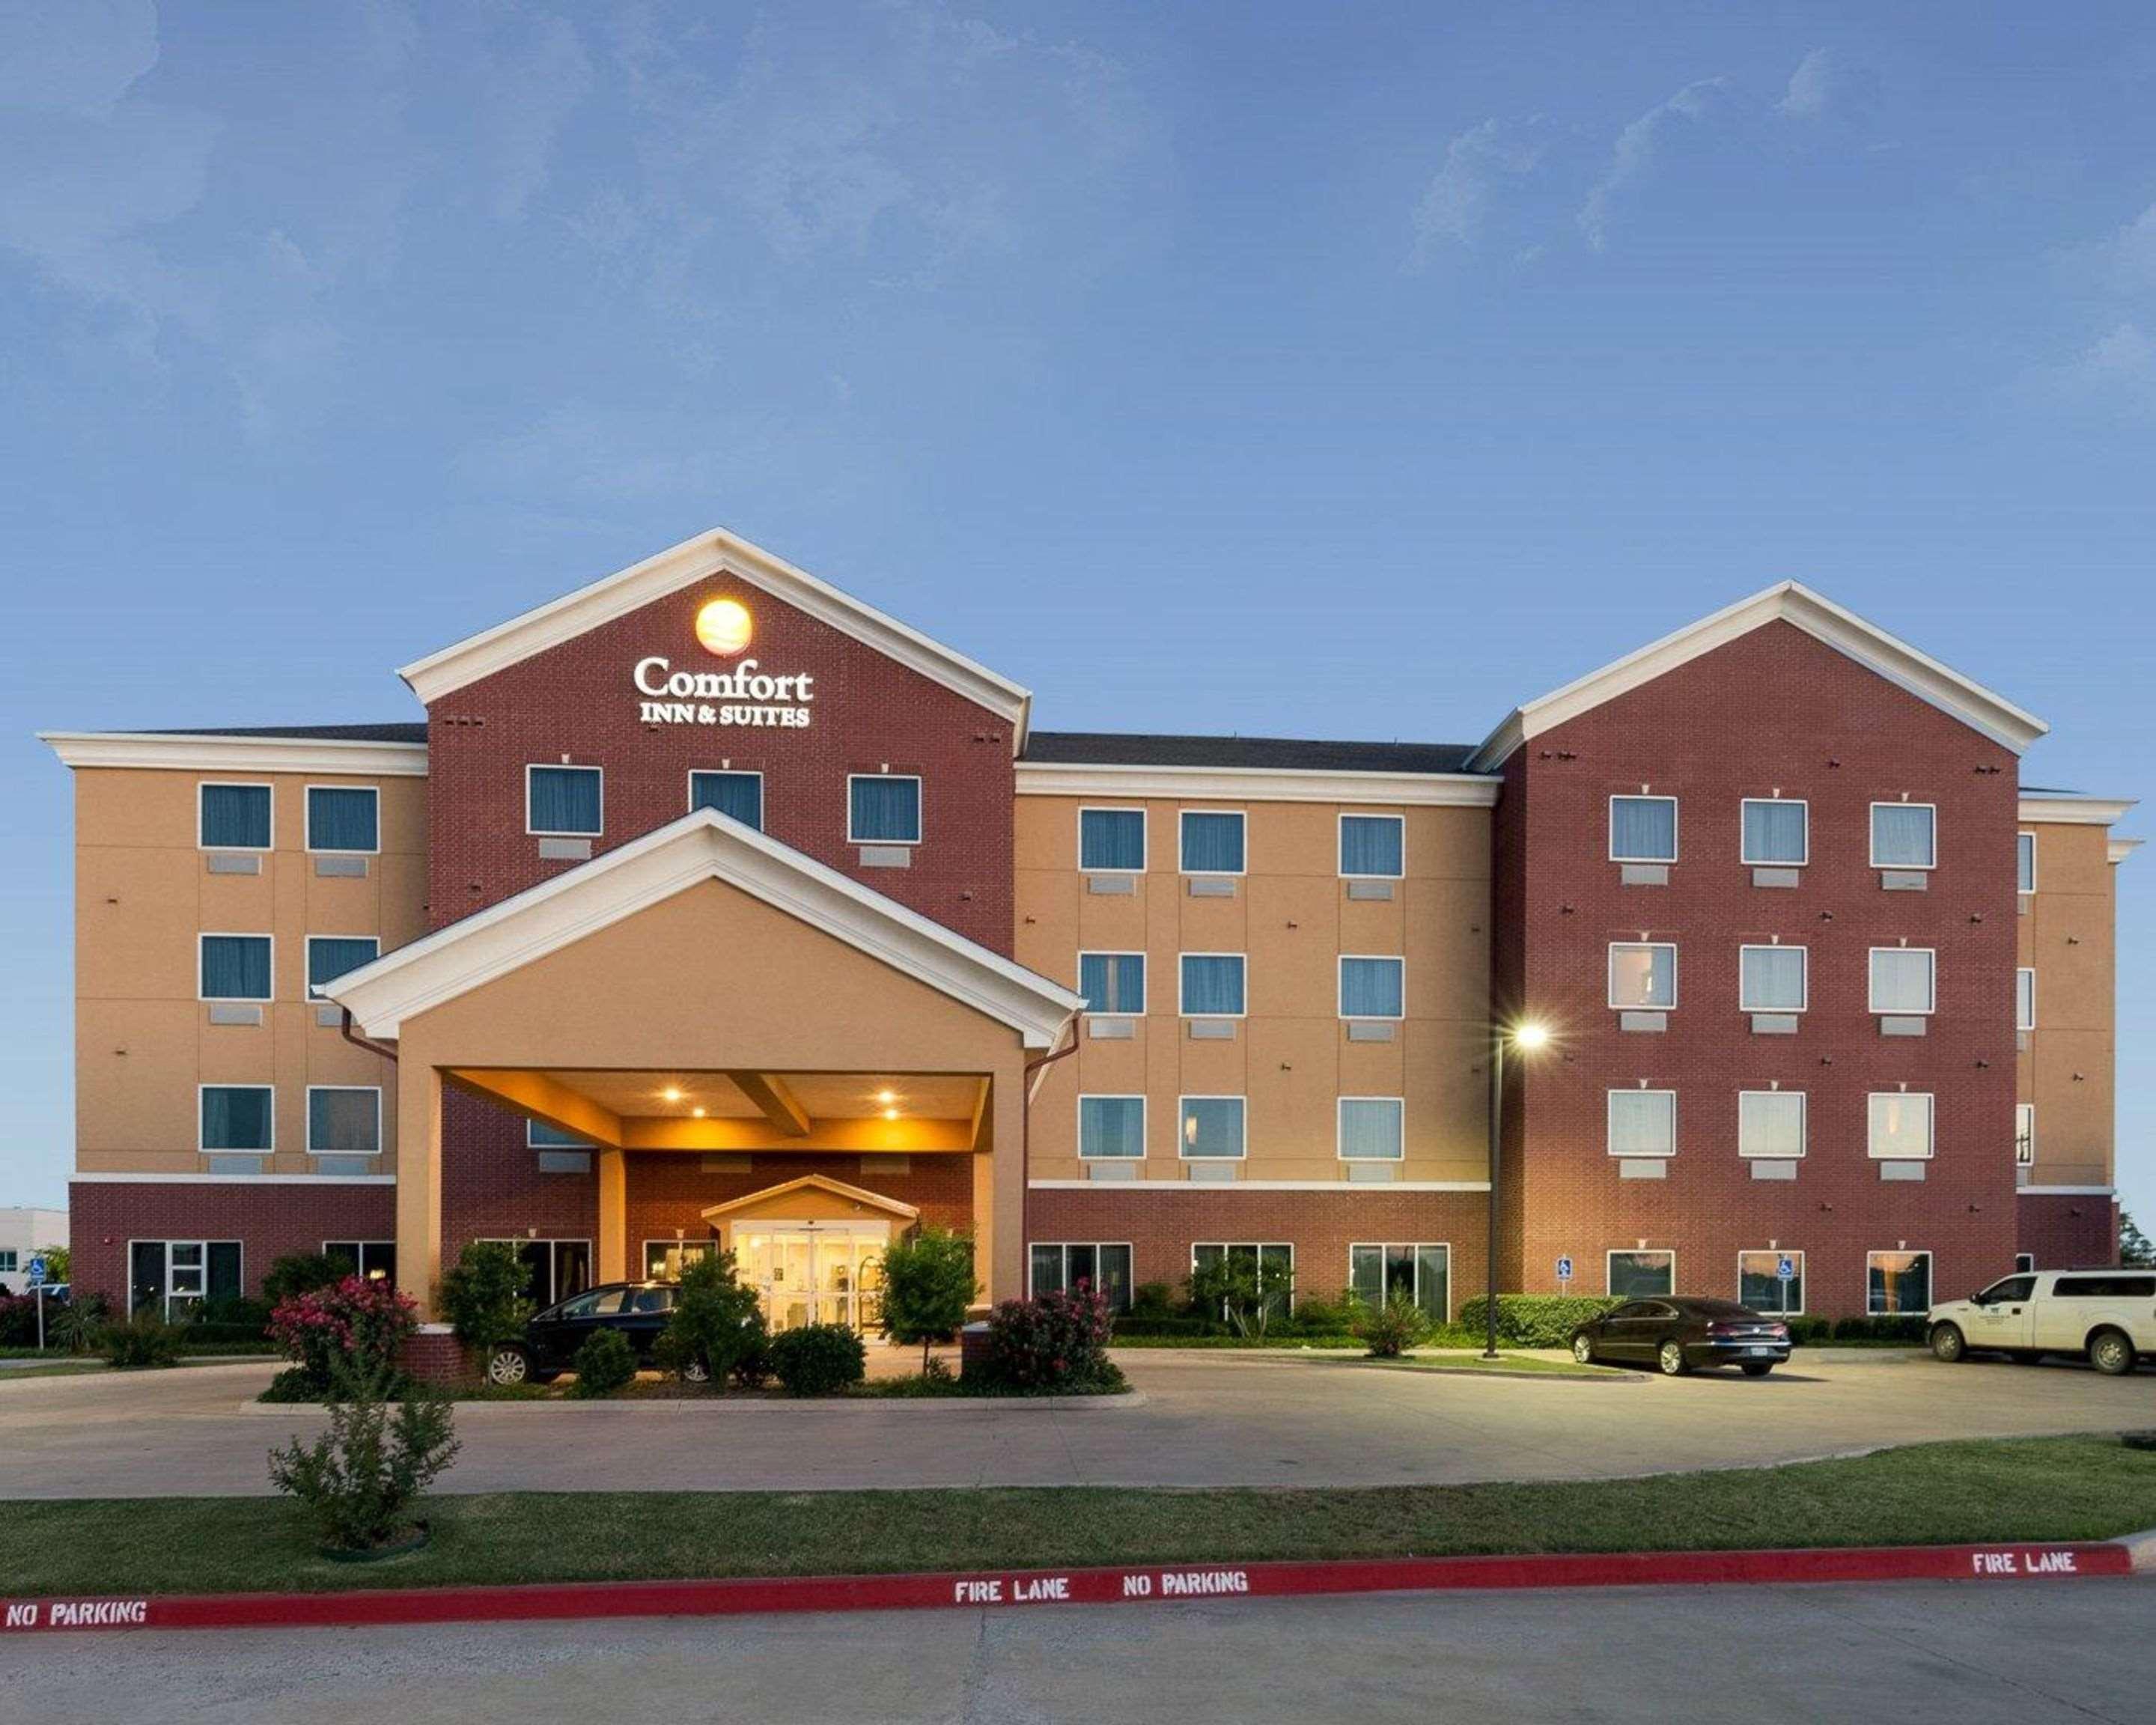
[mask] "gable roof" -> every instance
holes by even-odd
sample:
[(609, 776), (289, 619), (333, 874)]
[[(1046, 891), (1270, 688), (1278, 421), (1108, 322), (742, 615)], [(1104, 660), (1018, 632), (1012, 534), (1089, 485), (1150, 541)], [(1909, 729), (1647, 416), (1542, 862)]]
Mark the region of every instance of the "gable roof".
[(814, 1190), (883, 1212), (908, 1222), (919, 1218), (919, 1208), (825, 1175), (811, 1173), (701, 1209), (700, 1214), (706, 1220), (716, 1219), (799, 1191)]
[(1468, 761), (1470, 770), (1494, 771), (1526, 740), (1631, 691), (1772, 621), (1785, 621), (2018, 754), (2050, 729), (2044, 721), (1799, 583), (1789, 580), (1752, 595), (1513, 711), (1486, 739)]
[(1050, 1048), (1083, 1003), (1082, 997), (715, 810), (701, 809), (573, 869), (415, 941), (336, 979), (321, 990), (371, 1037), (395, 1038), (404, 1019), (427, 1011), (706, 880), (721, 880), (1019, 1032), (1028, 1048)]
[(423, 702), (430, 705), (440, 697), (678, 591), (724, 574), (738, 578), (834, 627), (1004, 718), (1011, 726), (1013, 753), (1022, 748), (1029, 718), (1031, 691), (724, 529), (714, 528), (609, 576), (403, 666), (398, 673)]

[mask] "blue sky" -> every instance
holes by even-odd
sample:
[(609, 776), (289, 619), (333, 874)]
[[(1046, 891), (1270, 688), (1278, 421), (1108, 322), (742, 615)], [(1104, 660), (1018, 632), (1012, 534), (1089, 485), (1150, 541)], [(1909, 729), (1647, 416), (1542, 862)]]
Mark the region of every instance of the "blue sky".
[[(2142, 6), (2078, 8), (2072, 28), (2026, 6), (1211, 5), (108, 5), (0, 0), (0, 563), (7, 595), (0, 768), (14, 819), (0, 863), (0, 932), (13, 959), (0, 1009), (0, 1203), (59, 1198), (71, 1140), (68, 784), (32, 729), (417, 717), (390, 667), (715, 523), (728, 525), (1037, 688), (1043, 726), (1473, 739), (1511, 706), (1771, 580), (1800, 577), (2051, 721), (2028, 781), (2148, 796), (2148, 683), (2156, 654), (2156, 23)], [(2127, 865), (2122, 906), (2121, 1164), (2128, 1204), (2156, 1214), (2156, 854)]]

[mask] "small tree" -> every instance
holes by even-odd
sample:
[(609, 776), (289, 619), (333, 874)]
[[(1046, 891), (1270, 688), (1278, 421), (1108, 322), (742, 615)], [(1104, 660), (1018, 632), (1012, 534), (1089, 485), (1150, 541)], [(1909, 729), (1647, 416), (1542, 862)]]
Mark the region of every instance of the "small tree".
[(411, 1528), (413, 1505), (459, 1451), (449, 1402), (430, 1393), (408, 1387), (393, 1419), (388, 1408), (389, 1378), (340, 1355), (332, 1364), (328, 1430), (311, 1445), (294, 1442), (270, 1454), (270, 1476), (276, 1488), (297, 1498), (314, 1518), (324, 1546), (337, 1550), (364, 1553), (393, 1543)]
[(2120, 1212), (2118, 1260), (2123, 1267), (2156, 1267), (2156, 1245), (2139, 1229), (2129, 1214), (2122, 1208)]
[(455, 1264), (444, 1277), (439, 1304), (459, 1342), (467, 1348), (482, 1351), (521, 1342), (534, 1308), (526, 1293), (527, 1271), (515, 1245), (505, 1241), (468, 1241)]
[(71, 1250), (67, 1245), (55, 1245), (37, 1248), (33, 1255), (44, 1259), (46, 1265), (46, 1284), (52, 1285), (69, 1283), (71, 1279)]
[(664, 1368), (685, 1379), (717, 1381), (762, 1353), (768, 1334), (755, 1290), (739, 1283), (732, 1253), (714, 1252), (686, 1263), (681, 1272), (667, 1327), (654, 1347), (654, 1358)]
[(1350, 1302), (1350, 1332), (1364, 1343), (1372, 1358), (1395, 1358), (1426, 1339), (1431, 1328), (1429, 1317), (1410, 1296), (1398, 1292), (1379, 1307), (1357, 1301)]
[(900, 1344), (921, 1343), (923, 1373), (929, 1369), (931, 1345), (953, 1336), (963, 1325), (978, 1287), (974, 1271), (973, 1240), (968, 1235), (938, 1227), (924, 1226), (911, 1236), (891, 1244), (883, 1258), (884, 1295), (882, 1327), (886, 1337)]
[(1266, 1263), (1260, 1254), (1224, 1252), (1197, 1270), (1188, 1281), (1192, 1302), (1202, 1313), (1226, 1322), (1240, 1337), (1263, 1336), (1272, 1316), (1286, 1307), (1291, 1289), (1291, 1273), (1286, 1266)]

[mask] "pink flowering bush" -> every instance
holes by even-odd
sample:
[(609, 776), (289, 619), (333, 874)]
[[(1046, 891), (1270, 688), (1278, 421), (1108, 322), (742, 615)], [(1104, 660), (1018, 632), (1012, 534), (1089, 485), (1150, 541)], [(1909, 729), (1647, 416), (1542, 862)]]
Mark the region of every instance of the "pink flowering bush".
[(1083, 1281), (1070, 1293), (1045, 1293), (1027, 1301), (1008, 1301), (997, 1307), (989, 1319), (988, 1362), (993, 1378), (1012, 1389), (1040, 1390), (1110, 1388), (1119, 1376), (1106, 1353), (1112, 1324), (1112, 1310), (1106, 1294)]
[(269, 1334), (316, 1389), (327, 1388), (331, 1380), (333, 1362), (341, 1360), (370, 1375), (395, 1376), (403, 1340), (418, 1329), (418, 1306), (386, 1281), (352, 1275), (331, 1286), (289, 1296), (273, 1309)]

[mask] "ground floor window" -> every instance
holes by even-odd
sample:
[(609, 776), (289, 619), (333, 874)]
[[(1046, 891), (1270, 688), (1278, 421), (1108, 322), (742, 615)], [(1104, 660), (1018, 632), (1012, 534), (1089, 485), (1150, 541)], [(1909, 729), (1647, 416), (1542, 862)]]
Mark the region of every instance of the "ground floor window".
[(1669, 1250), (1612, 1250), (1607, 1254), (1607, 1294), (1616, 1298), (1636, 1298), (1672, 1296), (1675, 1291), (1674, 1269), (1675, 1252)]
[(686, 1265), (713, 1255), (717, 1250), (716, 1242), (710, 1240), (647, 1240), (644, 1244), (644, 1278), (648, 1281), (678, 1281)]
[(592, 1281), (590, 1240), (522, 1238), (506, 1240), (516, 1248), (527, 1272), (525, 1297), (542, 1311), (587, 1289)]
[(393, 1241), (327, 1241), (322, 1248), (325, 1255), (349, 1266), (348, 1271), (372, 1281), (382, 1281), (394, 1284), (396, 1273), (396, 1246)]
[(2034, 1271), (2036, 1267), (2035, 1255), (2029, 1253), (2016, 1253), (2013, 1266), (2016, 1272)]
[(202, 1301), (238, 1298), (243, 1291), (242, 1248), (238, 1241), (172, 1240), (136, 1240), (130, 1243), (130, 1311), (150, 1311), (171, 1320)]
[(1868, 1312), (1873, 1315), (1892, 1315), (1927, 1312), (1931, 1303), (1932, 1254), (1923, 1251), (1897, 1250), (1867, 1253)]
[(1294, 1276), (1294, 1248), (1291, 1243), (1195, 1242), (1191, 1248), (1194, 1278), (1215, 1265), (1224, 1264), (1253, 1271), (1257, 1290), (1276, 1313), (1292, 1309)]
[(1034, 1296), (1075, 1291), (1081, 1285), (1093, 1286), (1106, 1295), (1112, 1310), (1119, 1313), (1129, 1312), (1132, 1301), (1132, 1246), (1127, 1243), (1033, 1243), (1029, 1254), (1030, 1293)]
[(1449, 1246), (1443, 1244), (1413, 1243), (1409, 1244), (1355, 1244), (1349, 1247), (1349, 1289), (1358, 1300), (1375, 1308), (1398, 1297), (1406, 1297), (1439, 1323), (1449, 1321)]
[[(1739, 1302), (1760, 1312), (1779, 1316), (1799, 1315), (1804, 1312), (1804, 1253), (1769, 1250), (1739, 1253), (1738, 1298)], [(1785, 1262), (1793, 1273), (1786, 1279), (1779, 1273)]]

